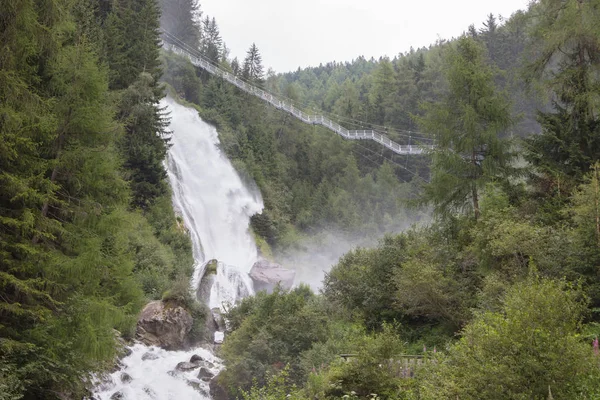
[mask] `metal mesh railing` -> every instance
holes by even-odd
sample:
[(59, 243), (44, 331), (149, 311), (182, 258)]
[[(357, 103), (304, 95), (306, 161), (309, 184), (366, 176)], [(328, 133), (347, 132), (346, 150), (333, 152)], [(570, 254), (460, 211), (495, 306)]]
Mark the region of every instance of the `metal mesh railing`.
[(373, 130), (349, 130), (329, 119), (321, 115), (309, 114), (293, 106), (292, 102), (287, 102), (270, 93), (248, 83), (236, 76), (214, 65), (204, 58), (197, 56), (186, 50), (172, 43), (164, 42), (163, 47), (177, 54), (187, 57), (194, 65), (204, 69), (210, 73), (227, 81), (244, 91), (259, 98), (272, 105), (276, 108), (287, 112), (305, 123), (322, 126), (349, 140), (372, 140), (382, 145), (395, 153), (405, 155), (415, 155), (422, 154), (428, 150), (433, 149), (432, 145), (401, 145), (393, 141), (386, 136)]

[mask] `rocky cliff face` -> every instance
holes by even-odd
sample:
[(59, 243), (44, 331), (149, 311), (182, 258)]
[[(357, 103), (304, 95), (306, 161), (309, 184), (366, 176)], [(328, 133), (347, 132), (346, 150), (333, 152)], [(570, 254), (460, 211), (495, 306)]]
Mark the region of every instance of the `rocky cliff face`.
[(136, 331), (136, 338), (143, 343), (150, 346), (155, 345), (163, 348), (167, 350), (180, 350), (185, 348), (187, 336), (192, 327), (193, 319), (189, 312), (184, 309), (184, 308), (171, 303), (165, 303), (161, 301), (153, 301), (147, 305), (142, 311), (139, 318)]
[(271, 293), (278, 283), (283, 289), (288, 290), (292, 287), (295, 276), (295, 271), (285, 268), (278, 264), (272, 262), (265, 259), (262, 259), (254, 264), (249, 274), (253, 282), (255, 291), (257, 292), (265, 290), (270, 293)]

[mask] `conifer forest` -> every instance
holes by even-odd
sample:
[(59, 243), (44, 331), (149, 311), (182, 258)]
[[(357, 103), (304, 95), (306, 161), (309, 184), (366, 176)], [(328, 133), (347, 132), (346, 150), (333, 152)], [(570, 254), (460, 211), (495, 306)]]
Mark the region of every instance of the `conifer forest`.
[[(387, 57), (332, 61), (288, 72), (272, 71), (251, 36), (245, 57), (233, 58), (216, 20), (195, 0), (0, 0), (0, 400), (38, 399), (391, 400), (600, 399), (600, 0), (535, 0), (506, 19), (493, 14), (462, 29), (464, 34)], [(197, 234), (213, 212), (209, 204), (239, 201), (242, 243), (251, 243), (250, 268), (265, 263), (296, 275), (292, 285), (278, 281), (261, 291), (253, 274), (233, 271), (212, 249), (232, 237)], [(324, 116), (351, 130), (375, 130), (401, 145), (424, 146), (421, 154), (398, 154), (370, 140), (347, 140), (322, 126), (305, 123), (193, 63), (165, 45), (174, 46), (306, 112)], [(195, 135), (216, 131), (211, 143), (219, 163), (192, 173), (200, 183), (216, 179), (216, 188), (192, 195), (177, 140), (184, 116), (173, 104), (190, 112), (186, 124), (204, 124)], [(180, 345), (161, 345), (176, 322), (171, 317), (149, 337), (144, 320), (152, 304), (166, 315), (186, 316)], [(143, 365), (157, 386), (138, 384)], [(205, 205), (206, 213), (192, 213), (183, 199)], [(237, 187), (221, 176), (223, 164), (231, 168)], [(214, 157), (200, 146), (193, 157), (203, 161)], [(222, 201), (210, 201), (220, 188), (228, 188)], [(155, 367), (160, 361), (170, 371), (163, 374)], [(231, 283), (235, 297), (222, 297)], [(316, 258), (326, 251), (334, 255), (325, 261)], [(229, 253), (242, 252), (231, 244)]]

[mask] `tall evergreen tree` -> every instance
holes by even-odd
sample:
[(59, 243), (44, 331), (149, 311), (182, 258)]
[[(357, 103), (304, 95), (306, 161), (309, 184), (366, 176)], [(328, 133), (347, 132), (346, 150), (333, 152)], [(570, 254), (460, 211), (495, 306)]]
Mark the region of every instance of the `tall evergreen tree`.
[(434, 205), (435, 211), (442, 214), (454, 212), (470, 208), (477, 219), (480, 213), (479, 198), (479, 191), (489, 182), (506, 174), (510, 167), (510, 149), (506, 140), (500, 139), (499, 135), (511, 125), (510, 107), (508, 101), (496, 91), (493, 81), (493, 71), (484, 58), (484, 49), (471, 37), (461, 37), (454, 48), (450, 48), (446, 57), (449, 92), (443, 102), (424, 104), (425, 116), (417, 119), (422, 129), (433, 134), (435, 138), (436, 148), (433, 153), (431, 182), (427, 186), (425, 192), (425, 200)]
[(487, 20), (483, 24), (484, 28), (480, 29), (480, 33), (479, 37), (485, 42), (489, 52), (491, 59), (495, 62), (497, 58), (498, 36), (498, 24), (495, 15), (491, 13), (487, 16)]
[(201, 25), (202, 13), (199, 5), (196, 0), (160, 0), (161, 12), (160, 25), (163, 30), (170, 34), (163, 36), (163, 39), (181, 46), (180, 41), (193, 49), (199, 49), (201, 41), (202, 31)]
[(244, 60), (242, 71), (242, 76), (247, 79), (251, 80), (255, 82), (262, 82), (264, 77), (264, 72), (262, 64), (262, 58), (258, 49), (255, 43), (253, 43), (247, 52), (246, 58)]
[(204, 56), (215, 63), (219, 63), (223, 54), (223, 42), (215, 17), (211, 18), (208, 15), (202, 22), (202, 29), (201, 52)]
[(114, 90), (125, 89), (136, 81), (142, 72), (150, 73), (157, 82), (161, 74), (159, 57), (159, 22), (160, 10), (155, 0), (119, 0), (114, 3), (106, 22), (107, 54), (111, 80), (110, 88)]
[(236, 57), (232, 60), (231, 65), (231, 67), (233, 74), (237, 76), (240, 74), (241, 70), (240, 64), (238, 58)]
[(164, 94), (158, 82), (161, 72), (159, 61), (159, 19), (160, 11), (155, 0), (121, 0), (116, 2), (107, 21), (107, 44), (112, 88), (123, 91), (118, 116), (126, 125), (126, 135), (122, 142), (122, 149), (125, 159), (125, 167), (130, 170), (129, 177), (132, 181), (133, 195), (133, 205), (146, 209), (157, 196), (166, 193), (165, 179), (166, 172), (162, 163), (166, 154), (168, 140), (164, 115), (157, 104)]
[(539, 120), (543, 128), (543, 133), (527, 140), (529, 152), (527, 158), (541, 171), (553, 175), (557, 173), (580, 178), (594, 162), (600, 160), (600, 118), (598, 114), (598, 106), (600, 102), (600, 23), (600, 0), (541, 0), (533, 7), (539, 15), (532, 33), (535, 61), (529, 64), (529, 78), (542, 78), (553, 93), (553, 111), (539, 113)]

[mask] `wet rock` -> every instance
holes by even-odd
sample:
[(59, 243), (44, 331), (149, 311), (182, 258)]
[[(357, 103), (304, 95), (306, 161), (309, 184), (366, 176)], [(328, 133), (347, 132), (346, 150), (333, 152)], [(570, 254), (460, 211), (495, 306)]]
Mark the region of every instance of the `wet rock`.
[(152, 389), (148, 387), (144, 387), (143, 389), (146, 394), (151, 398), (154, 399), (156, 398), (156, 394)]
[(193, 380), (188, 380), (187, 383), (188, 385), (198, 391), (202, 390), (201, 389), (201, 385), (200, 382)]
[(189, 312), (177, 305), (160, 301), (154, 301), (146, 305), (142, 311), (139, 318), (136, 331), (136, 338), (146, 345), (153, 346), (151, 345), (159, 346), (167, 350), (178, 350), (183, 349), (186, 343), (186, 337), (192, 327), (193, 319)]
[(202, 367), (201, 367), (197, 377), (201, 380), (207, 382), (211, 380), (214, 376), (214, 375), (208, 368)]
[(126, 347), (124, 347), (123, 350), (123, 357), (127, 357), (131, 355), (133, 352), (130, 348)]
[(110, 400), (121, 400), (125, 398), (123, 392), (121, 391), (117, 391), (111, 395)]
[(228, 398), (227, 391), (218, 382), (218, 375), (217, 378), (211, 380), (209, 384), (210, 394), (213, 400), (228, 400)]
[(212, 308), (211, 311), (212, 317), (214, 321), (216, 328), (217, 331), (225, 331), (226, 329), (225, 319), (223, 317), (220, 309), (218, 308)]
[(134, 379), (127, 373), (123, 372), (120, 377), (121, 381), (124, 383), (129, 383)]
[(198, 363), (206, 360), (200, 356), (195, 354), (190, 358), (189, 362), (192, 363)]
[(287, 290), (292, 287), (295, 276), (295, 271), (287, 269), (278, 264), (272, 262), (265, 259), (262, 259), (254, 264), (249, 274), (254, 284), (254, 288), (256, 292), (265, 290), (270, 294), (279, 283), (283, 289)]
[(209, 393), (207, 389), (205, 387), (201, 381), (195, 379), (191, 379), (187, 381), (188, 385), (193, 388), (200, 393), (203, 397), (207, 398), (209, 397)]
[(155, 360), (159, 358), (155, 353), (149, 352), (147, 352), (143, 354), (141, 359), (144, 361), (149, 360)]
[(181, 371), (188, 371), (193, 370), (199, 367), (200, 365), (197, 363), (185, 362), (181, 362), (177, 364), (176, 369), (176, 370)]
[(205, 274), (202, 278), (198, 286), (196, 293), (198, 301), (204, 304), (208, 304), (210, 298), (210, 294), (212, 286), (215, 280), (216, 275), (212, 274)]

